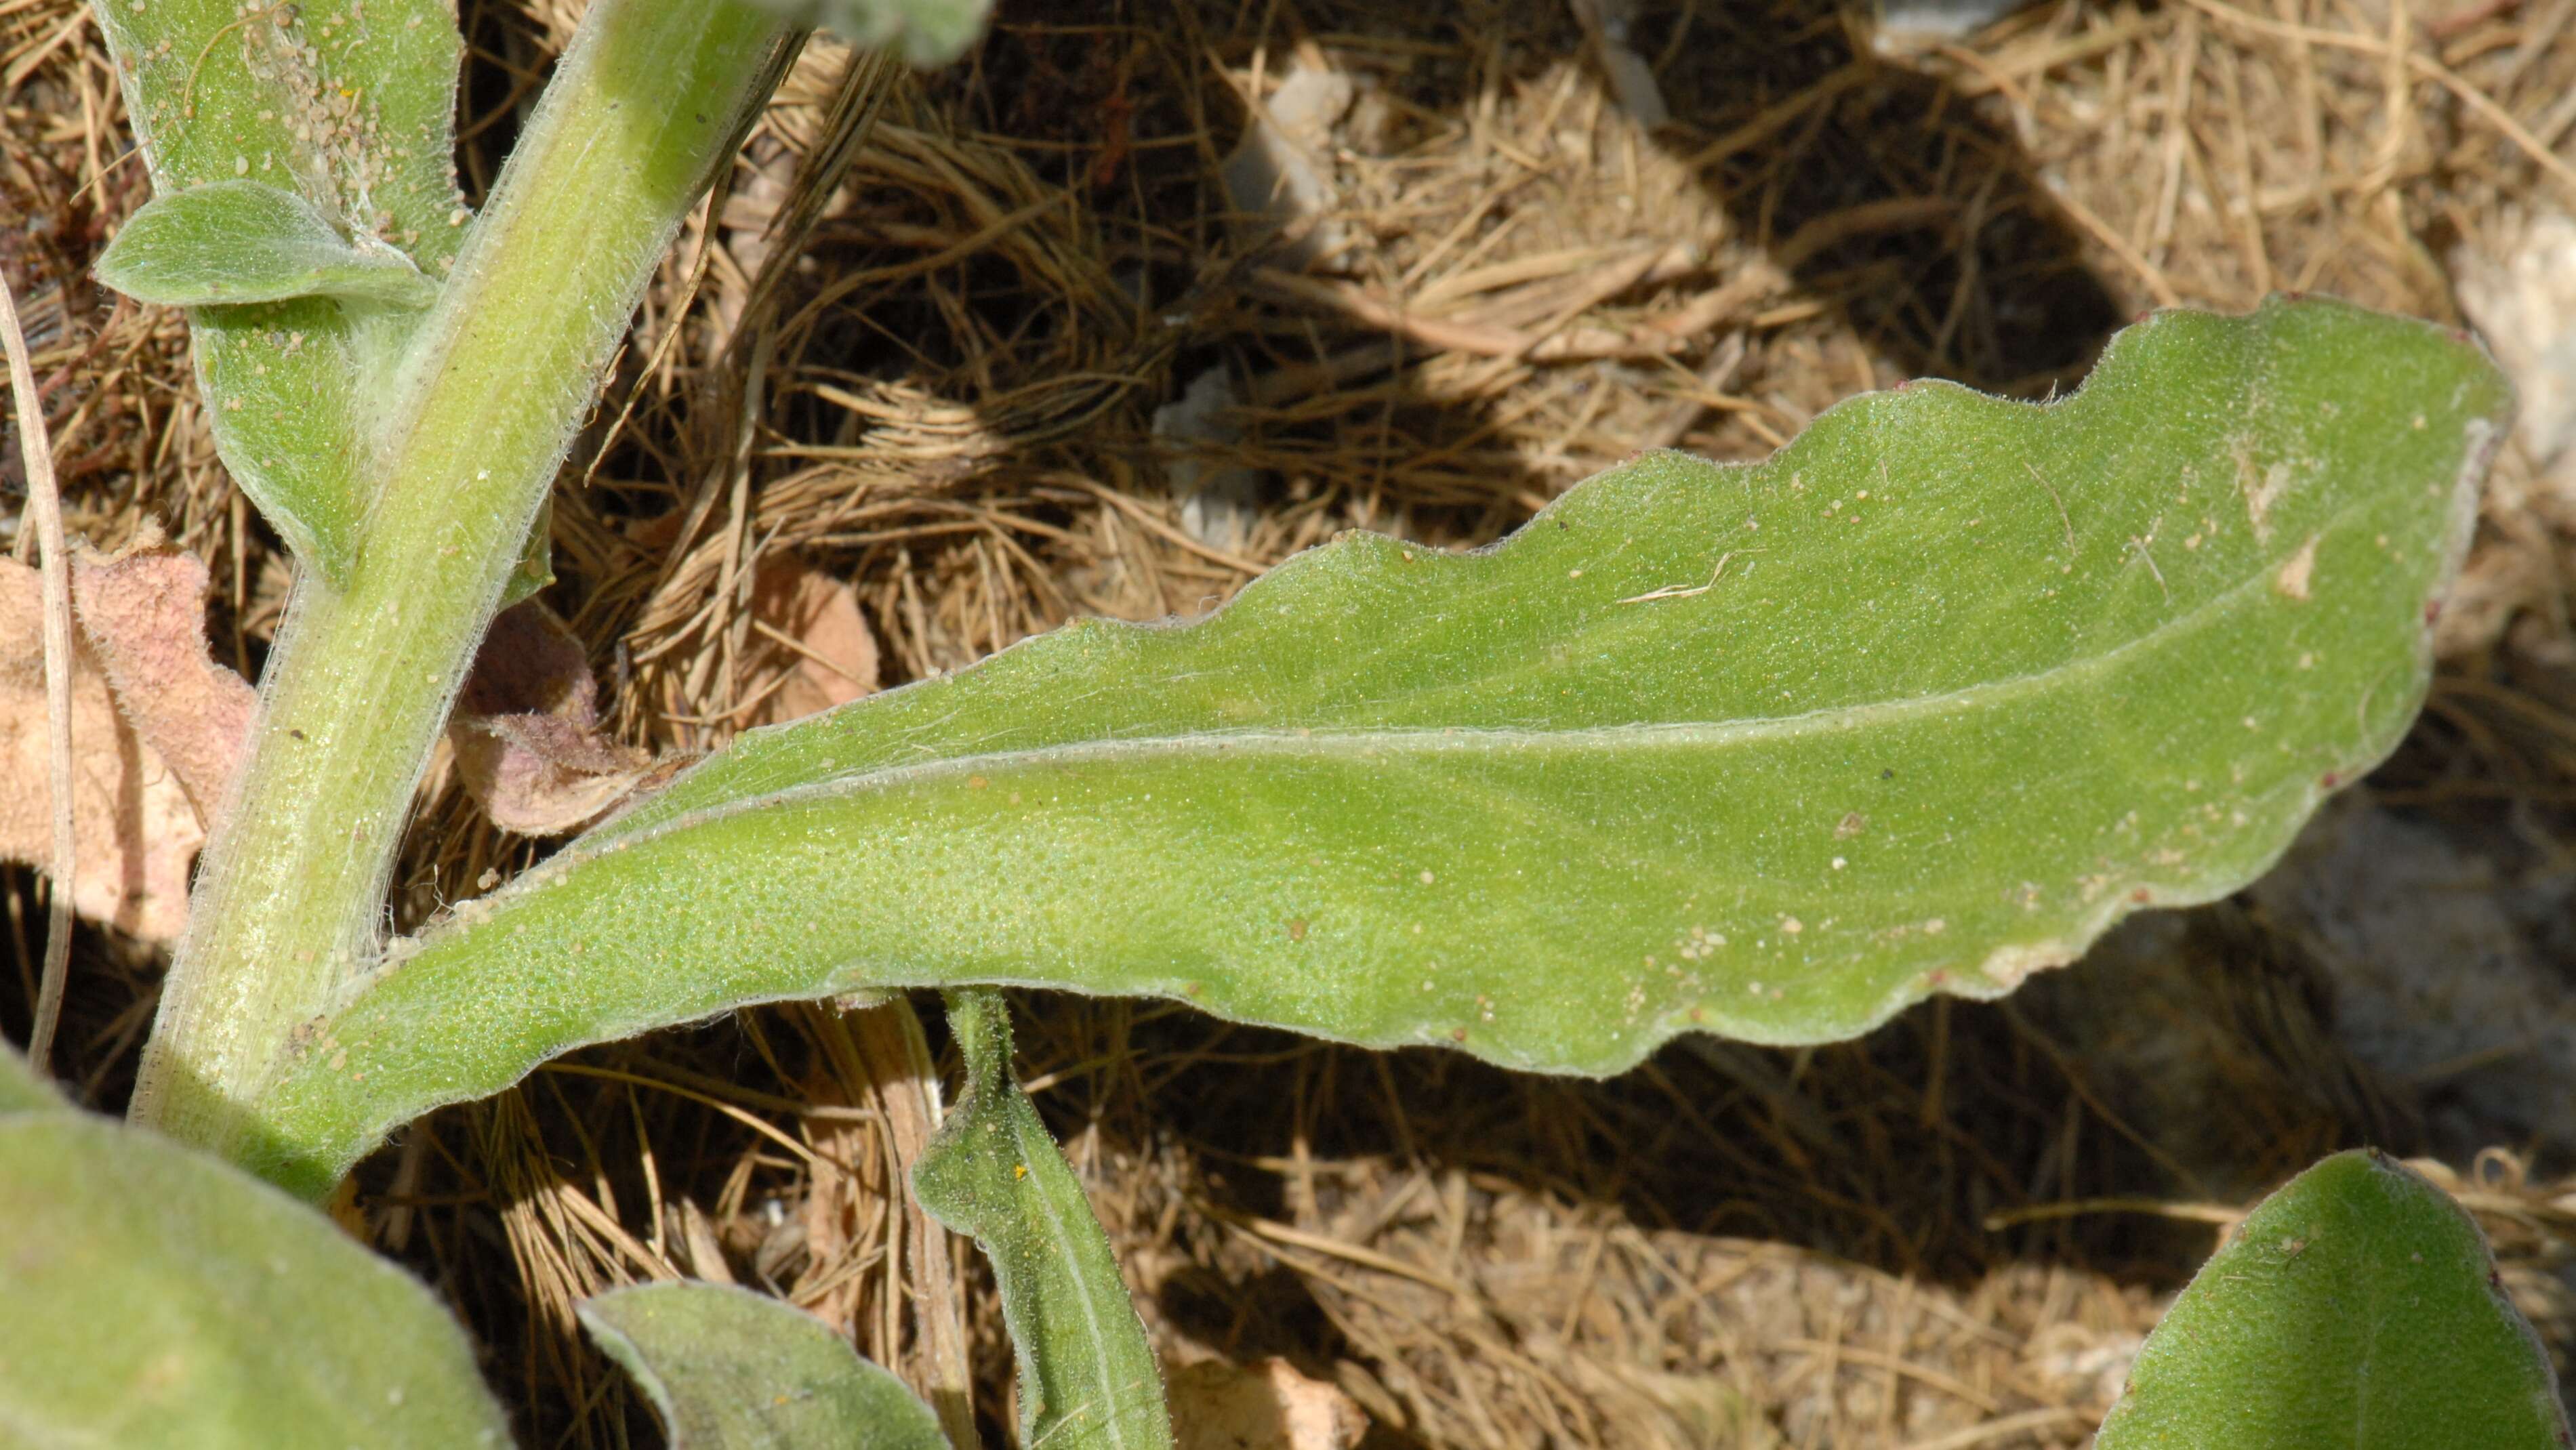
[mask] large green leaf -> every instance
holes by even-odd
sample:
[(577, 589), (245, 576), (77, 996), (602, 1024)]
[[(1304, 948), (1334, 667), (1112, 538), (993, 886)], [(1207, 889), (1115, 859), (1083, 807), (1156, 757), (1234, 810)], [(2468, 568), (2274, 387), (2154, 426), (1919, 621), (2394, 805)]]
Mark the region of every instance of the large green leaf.
[(1078, 1450), (1168, 1450), (1174, 1444), (1159, 1366), (1131, 1301), (1112, 1247), (1079, 1181), (1014, 1076), (1008, 1008), (998, 991), (971, 987), (949, 994), (949, 1021), (967, 1070), (967, 1094), (915, 1166), (911, 1183), (918, 1203), (950, 1228), (973, 1237), (992, 1266), (1017, 1360), (1022, 1445)]
[(57, 1095), (51, 1086), (31, 1068), (23, 1058), (5, 1048), (0, 1048), (0, 1113), (65, 1110), (68, 1106)]
[(641, 1384), (664, 1422), (672, 1450), (949, 1450), (932, 1412), (894, 1375), (860, 1358), (848, 1343), (816, 1318), (785, 1303), (730, 1286), (702, 1283), (660, 1283), (615, 1290), (583, 1302), (576, 1312), (599, 1345)]
[[(127, 1446), (340, 1450), (352, 1446), (439, 1450), (508, 1444), (505, 1420), (479, 1380), (471, 1351), (453, 1319), (418, 1283), (343, 1235), (317, 1211), (225, 1164), (160, 1138), (83, 1112), (0, 1110), (0, 1443), (22, 1447)], [(12, 1056), (0, 1049), (0, 1084), (25, 1075)]]
[(2264, 1201), (2205, 1265), (2150, 1338), (2095, 1444), (2102, 1450), (2558, 1450), (2574, 1442), (2541, 1343), (2499, 1288), (2483, 1234), (2449, 1196), (2385, 1155), (2357, 1150), (2323, 1160)]
[(1356, 534), (1288, 561), (1208, 621), (1181, 629), (1081, 622), (966, 671), (744, 739), (661, 794), (402, 948), (298, 1049), (264, 1104), (281, 1172), (316, 1190), (386, 1130), (435, 1104), (494, 1092), (555, 1052), (757, 1002), (887, 986), (1004, 983), (1181, 999), (1221, 1015), (1369, 1045), (1450, 1044), (1511, 1067), (1609, 1074), (1690, 1028), (1778, 1044), (1848, 1037), (1935, 991), (1991, 997), (2072, 956), (2129, 910), (2221, 896), (2266, 868), (2325, 794), (2384, 756), (2413, 717), (2429, 675), (2425, 622), (2458, 561), (2509, 388), (2476, 347), (2428, 326), (2316, 301), (2236, 317), (2162, 313), (2120, 334), (2079, 394), (2038, 407), (1934, 383), (1847, 401), (1759, 467), (1649, 455), (1574, 490), (1498, 549), (1462, 556)]
[[(318, 275), (309, 291), (280, 292), (278, 255), (314, 246), (313, 221), (361, 257), (392, 251), (410, 264), (412, 299), (443, 276), (458, 250), (465, 216), (453, 173), (453, 119), (462, 49), (450, 0), (311, 0), (253, 7), (230, 0), (95, 0), (93, 12), (115, 53), (128, 111), (158, 195), (134, 224), (167, 231), (165, 207), (214, 208), (183, 199), (196, 187), (247, 182), (299, 198), (305, 208), (233, 237), (237, 282), (259, 277), (261, 301), (191, 307), (191, 325), (200, 385), (226, 469), (301, 556), (337, 579), (354, 553), (368, 494), (360, 471), (376, 428), (391, 421), (394, 376), (415, 315), (374, 305), (346, 309), (329, 294), (345, 293), (346, 271)], [(221, 247), (197, 251), (196, 261), (221, 261)]]

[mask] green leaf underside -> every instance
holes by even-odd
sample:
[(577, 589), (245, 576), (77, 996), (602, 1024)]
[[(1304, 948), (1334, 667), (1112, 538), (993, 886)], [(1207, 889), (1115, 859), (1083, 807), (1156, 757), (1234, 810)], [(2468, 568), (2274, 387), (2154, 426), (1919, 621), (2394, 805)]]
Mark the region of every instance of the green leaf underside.
[(315, 206), (296, 194), (257, 182), (218, 181), (155, 197), (131, 218), (96, 264), (102, 283), (144, 302), (184, 306), (268, 302), (315, 296), (412, 308), (426, 307), (438, 290), (401, 252), (370, 239), (347, 240)]
[(2098, 1450), (2232, 1450), (2559, 1450), (2573, 1442), (2543, 1347), (2496, 1283), (2484, 1235), (2449, 1196), (2385, 1155), (2356, 1150), (2325, 1159), (2261, 1203), (2197, 1276), (2145, 1344), (2124, 1394), (2098, 1434)]
[[(115, 52), (127, 106), (158, 197), (136, 220), (209, 184), (251, 183), (296, 195), (336, 238), (365, 238), (359, 256), (380, 244), (411, 262), (411, 282), (378, 281), (410, 299), (445, 274), (462, 238), (462, 208), (453, 173), (453, 113), (463, 47), (447, 0), (321, 0), (248, 8), (226, 0), (94, 0), (93, 13)], [(191, 326), (199, 382), (225, 467), (302, 558), (336, 580), (353, 557), (368, 494), (359, 467), (369, 451), (363, 433), (392, 414), (386, 398), (413, 315), (373, 306), (356, 315), (328, 297), (366, 284), (345, 269), (346, 257), (301, 296), (192, 307)], [(274, 294), (286, 259), (243, 238), (233, 258), (263, 278), (254, 292)]]
[(995, 990), (970, 988), (949, 994), (949, 1021), (966, 1066), (967, 1092), (915, 1166), (911, 1183), (918, 1203), (952, 1230), (972, 1236), (992, 1266), (1018, 1362), (1021, 1444), (1076, 1450), (1168, 1450), (1173, 1443), (1160, 1372), (1111, 1247), (1080, 1183), (1014, 1076), (1008, 1007)]
[(147, 1133), (81, 1112), (0, 1113), (0, 1440), (12, 1445), (188, 1446), (336, 1450), (355, 1445), (435, 1450), (508, 1444), (505, 1419), (482, 1385), (463, 1334), (426, 1289), (345, 1236), (318, 1212), (235, 1169)]
[(1452, 1044), (1514, 1068), (1610, 1074), (1690, 1028), (1775, 1044), (1842, 1039), (1937, 991), (1991, 997), (2074, 954), (2135, 906), (2210, 900), (2262, 871), (2326, 792), (2384, 756), (2414, 714), (2430, 668), (2423, 621), (2463, 550), (2477, 480), (2510, 394), (2482, 353), (2432, 328), (2331, 303), (2298, 301), (2236, 319), (2168, 312), (2121, 333), (2082, 392), (2042, 408), (1933, 384), (1848, 401), (1757, 467), (1651, 455), (1586, 483), (1493, 551), (1459, 556), (1358, 534), (1290, 560), (1207, 621), (1181, 629), (1082, 622), (962, 672), (759, 733), (411, 944), (318, 1029), (270, 1096), (279, 1153), (324, 1180), (391, 1127), (437, 1104), (494, 1092), (554, 1053), (749, 1003), (877, 987), (990, 982), (1186, 1000), (1219, 1015), (1367, 1045)]
[(937, 66), (957, 58), (980, 33), (990, 8), (989, 0), (755, 0), (760, 4), (803, 25), (829, 30), (861, 49), (898, 49), (910, 64), (919, 67)]
[(673, 1450), (949, 1450), (933, 1414), (896, 1376), (862, 1358), (822, 1321), (785, 1303), (735, 1287), (706, 1283), (657, 1283), (614, 1290), (581, 1303), (576, 1313), (603, 1351), (637, 1380), (661, 1417)]

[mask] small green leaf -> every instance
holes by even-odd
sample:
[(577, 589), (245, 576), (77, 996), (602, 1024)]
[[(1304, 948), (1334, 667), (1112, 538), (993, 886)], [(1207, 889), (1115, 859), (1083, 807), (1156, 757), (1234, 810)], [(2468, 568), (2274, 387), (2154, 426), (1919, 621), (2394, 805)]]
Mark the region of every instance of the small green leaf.
[(91, 11), (119, 58), (119, 73), (137, 139), (160, 196), (215, 182), (249, 181), (295, 192), (350, 233), (363, 232), (404, 252), (427, 276), (441, 276), (463, 238), (453, 156), (453, 117), (463, 51), (451, 0), (297, 0), (297, 4), (246, 7), (229, 0), (100, 0)]
[(184, 306), (280, 301), (311, 296), (420, 309), (434, 300), (438, 289), (398, 250), (368, 237), (346, 239), (314, 205), (298, 195), (253, 181), (219, 181), (156, 196), (131, 218), (96, 264), (99, 281), (142, 302)]
[(1167, 1450), (1173, 1443), (1159, 1365), (1148, 1345), (1112, 1249), (1082, 1187), (1013, 1075), (1009, 1008), (996, 990), (971, 988), (949, 993), (949, 1021), (965, 1062), (968, 1092), (914, 1167), (912, 1189), (921, 1206), (953, 1230), (975, 1237), (994, 1271), (1018, 1364), (1021, 1444), (1076, 1450)]
[(896, 1376), (866, 1361), (824, 1323), (788, 1304), (734, 1287), (704, 1283), (659, 1283), (614, 1290), (581, 1303), (576, 1313), (603, 1350), (634, 1377), (654, 1405), (676, 1450), (949, 1450), (932, 1413)]
[[(472, 1352), (452, 1318), (420, 1284), (346, 1237), (315, 1210), (227, 1165), (150, 1134), (81, 1112), (0, 1112), (0, 1441), (27, 1446), (179, 1446), (268, 1450), (420, 1447), (425, 1450), (508, 1444), (504, 1418), (477, 1376)], [(0, 1082), (25, 1077), (3, 1050)]]
[[(147, 214), (208, 186), (256, 186), (294, 196), (350, 254), (320, 255), (308, 226), (263, 229), (264, 244), (221, 248), (203, 227), (176, 226), (176, 245), (118, 263), (140, 287), (166, 287), (174, 300), (221, 285), (287, 300), (192, 305), (190, 321), (200, 390), (225, 468), (303, 561), (334, 581), (344, 580), (372, 494), (362, 467), (394, 415), (395, 378), (426, 292), (455, 260), (468, 217), (455, 183), (453, 120), (462, 53), (452, 0), (309, 0), (252, 7), (226, 0), (94, 0), (92, 14), (112, 47), (130, 121), (157, 192)], [(409, 262), (408, 281), (379, 254), (386, 251)]]
[(859, 48), (899, 50), (911, 64), (920, 67), (938, 66), (958, 57), (979, 35), (990, 9), (990, 0), (755, 0), (759, 4), (804, 26), (830, 30)]
[(2543, 1346), (2498, 1285), (2484, 1235), (2451, 1198), (2392, 1158), (2356, 1150), (2323, 1160), (2262, 1202), (2203, 1268), (2145, 1344), (2125, 1392), (2098, 1434), (2097, 1450), (2556, 1450), (2574, 1443)]
[(541, 502), (528, 539), (523, 543), (518, 560), (506, 582), (497, 610), (504, 610), (535, 595), (556, 582), (551, 563), (551, 533), (553, 513), (553, 498), (550, 490)]
[(1291, 559), (1205, 622), (1180, 628), (1080, 622), (965, 671), (741, 740), (661, 793), (398, 950), (283, 1072), (266, 1110), (313, 1192), (391, 1127), (437, 1104), (496, 1091), (556, 1052), (762, 1001), (979, 981), (1175, 999), (1223, 1016), (1366, 1045), (1451, 1044), (1508, 1067), (1612, 1074), (1684, 1030), (1783, 1044), (1848, 1038), (1935, 992), (1990, 998), (2075, 955), (2130, 910), (2218, 898), (2265, 870), (2324, 796), (2386, 755), (2412, 720), (2430, 675), (2426, 623), (2457, 565), (2510, 390), (2479, 350), (2434, 328), (2321, 301), (2231, 318), (2167, 312), (2120, 334), (2079, 394), (2037, 407), (1935, 383), (1848, 401), (1757, 467), (1654, 454), (1583, 484), (1495, 550), (1461, 556), (1358, 533)]

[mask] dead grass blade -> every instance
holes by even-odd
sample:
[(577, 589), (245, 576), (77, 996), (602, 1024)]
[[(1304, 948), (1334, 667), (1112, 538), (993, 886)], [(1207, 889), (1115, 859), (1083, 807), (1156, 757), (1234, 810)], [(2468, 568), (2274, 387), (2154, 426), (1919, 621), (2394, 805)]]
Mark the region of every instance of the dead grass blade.
[(5, 343), (12, 399), (29, 493), (28, 514), (35, 529), (21, 532), (16, 545), (22, 562), (31, 540), (41, 555), (44, 651), (49, 734), (49, 789), (53, 806), (53, 843), (47, 931), (28, 1055), (37, 1071), (49, 1073), (53, 1042), (59, 1022), (72, 933), (72, 886), (76, 868), (71, 733), (71, 684), (72, 668), (70, 568), (50, 437), (14, 295), (5, 277), (0, 277), (0, 343)]

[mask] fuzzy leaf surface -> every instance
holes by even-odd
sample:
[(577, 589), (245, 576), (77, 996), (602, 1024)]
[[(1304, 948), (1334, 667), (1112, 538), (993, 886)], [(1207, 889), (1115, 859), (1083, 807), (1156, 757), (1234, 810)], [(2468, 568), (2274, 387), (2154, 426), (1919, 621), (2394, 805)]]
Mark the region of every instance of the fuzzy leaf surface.
[(618, 1289), (580, 1303), (576, 1312), (592, 1338), (641, 1385), (663, 1422), (673, 1450), (949, 1450), (932, 1412), (894, 1375), (860, 1357), (845, 1340), (811, 1315), (778, 1300), (726, 1285), (707, 1283), (656, 1283)]
[(367, 237), (345, 239), (313, 203), (289, 191), (254, 181), (217, 181), (153, 198), (129, 220), (95, 266), (101, 283), (144, 302), (184, 306), (269, 302), (312, 296), (419, 309), (435, 298), (437, 288), (401, 252)]
[(2570, 1443), (2569, 1428), (2544, 1347), (2501, 1289), (2483, 1232), (2449, 1196), (2392, 1158), (2354, 1150), (2324, 1159), (2260, 1204), (2203, 1268), (2146, 1342), (2123, 1395), (2098, 1434), (2098, 1450), (2179, 1450), (2260, 1445), (2268, 1450), (2555, 1450)]
[(2425, 622), (2457, 564), (2509, 387), (2477, 348), (2430, 327), (2327, 302), (2281, 302), (2242, 318), (2166, 312), (2121, 333), (2080, 393), (2041, 407), (1933, 383), (1847, 401), (1759, 466), (1650, 455), (1579, 486), (1495, 549), (1462, 556), (1357, 533), (1289, 560), (1208, 620), (1180, 628), (1080, 622), (963, 671), (739, 740), (733, 748), (394, 954), (283, 1068), (270, 1108), (281, 1172), (316, 1189), (387, 1129), (437, 1104), (494, 1092), (556, 1052), (758, 1002), (873, 988), (986, 982), (1182, 1000), (1219, 1015), (1367, 1045), (1449, 1044), (1517, 1069), (1612, 1074), (1692, 1028), (1770, 1044), (1848, 1038), (1936, 991), (1990, 998), (2075, 955), (2129, 910), (2220, 897), (2268, 867), (2325, 794), (2385, 756), (2413, 717), (2430, 674)]
[[(95, 1115), (71, 1111), (21, 1111), (16, 1087), (0, 1088), (0, 1224), (7, 1225), (0, 1275), (0, 1442), (24, 1446), (131, 1445), (336, 1450), (352, 1445), (446, 1449), (509, 1444), (505, 1419), (481, 1382), (463, 1332), (425, 1288), (345, 1235), (314, 1209), (224, 1163)], [(12, 1055), (0, 1050), (0, 1084), (25, 1072)]]
[[(409, 261), (416, 289), (443, 279), (461, 241), (465, 214), (455, 182), (453, 117), (463, 48), (450, 0), (303, 0), (297, 4), (242, 6), (231, 0), (96, 0), (92, 12), (115, 53), (126, 105), (161, 207), (209, 184), (252, 183), (296, 197), (361, 256), (381, 247)], [(225, 467), (302, 558), (336, 580), (353, 555), (369, 495), (361, 470), (372, 429), (390, 420), (394, 374), (418, 313), (374, 304), (347, 308), (321, 287), (305, 294), (191, 307), (191, 336), (200, 387)], [(241, 247), (237, 284), (272, 292), (280, 259)]]
[(759, 4), (804, 26), (828, 30), (861, 48), (898, 50), (913, 66), (931, 67), (956, 59), (980, 34), (990, 9), (990, 0), (755, 0)]
[(1017, 1363), (1022, 1444), (1078, 1450), (1168, 1450), (1174, 1445), (1161, 1374), (1108, 1239), (1079, 1181), (1015, 1077), (1008, 1006), (993, 989), (968, 988), (949, 994), (949, 1022), (966, 1065), (967, 1093), (914, 1167), (911, 1184), (918, 1203), (952, 1230), (974, 1237), (993, 1269)]
[(51, 1085), (36, 1073), (23, 1057), (5, 1048), (0, 1048), (0, 1113), (6, 1113), (68, 1110)]

